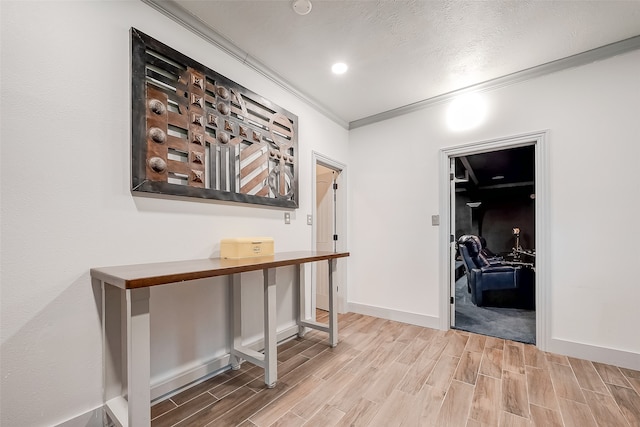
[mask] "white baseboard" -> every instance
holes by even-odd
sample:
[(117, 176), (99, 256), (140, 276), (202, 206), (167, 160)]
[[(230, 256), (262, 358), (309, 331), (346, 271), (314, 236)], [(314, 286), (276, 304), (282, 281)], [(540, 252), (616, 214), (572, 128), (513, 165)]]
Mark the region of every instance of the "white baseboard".
[(104, 423), (103, 424), (104, 409), (102, 405), (101, 406), (61, 423), (56, 425), (56, 427), (103, 427)]
[(572, 357), (603, 363), (625, 368), (636, 370), (640, 370), (640, 354), (626, 351), (586, 344), (555, 338), (550, 338), (547, 351)]
[[(229, 354), (213, 359), (206, 363), (195, 368), (189, 369), (167, 380), (151, 385), (151, 397), (152, 401), (156, 400), (176, 394), (186, 387), (203, 381), (214, 375), (230, 368), (229, 363)], [(298, 334), (298, 325), (293, 325), (282, 330), (277, 333), (277, 341), (280, 342)], [(246, 345), (250, 348), (256, 351), (264, 350), (264, 339), (261, 338)]]
[(440, 329), (440, 319), (437, 317), (414, 313), (401, 311), (382, 307), (350, 302), (348, 305), (349, 311), (357, 313), (395, 321), (436, 329)]

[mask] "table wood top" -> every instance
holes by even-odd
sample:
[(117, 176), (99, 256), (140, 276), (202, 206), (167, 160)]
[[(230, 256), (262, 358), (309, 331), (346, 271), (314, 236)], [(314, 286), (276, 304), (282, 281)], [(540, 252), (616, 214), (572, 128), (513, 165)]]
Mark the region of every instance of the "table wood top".
[(271, 256), (235, 259), (216, 258), (180, 261), (92, 268), (89, 273), (94, 278), (124, 289), (131, 289), (226, 275), (326, 260), (350, 256), (348, 252), (310, 251), (281, 252)]

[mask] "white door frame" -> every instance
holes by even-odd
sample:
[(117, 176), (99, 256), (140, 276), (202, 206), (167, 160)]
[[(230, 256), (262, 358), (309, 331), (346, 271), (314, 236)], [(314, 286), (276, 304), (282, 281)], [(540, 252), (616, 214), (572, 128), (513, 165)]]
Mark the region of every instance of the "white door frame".
[(542, 350), (547, 350), (550, 336), (550, 321), (549, 317), (550, 297), (549, 271), (550, 265), (550, 247), (548, 235), (548, 210), (549, 198), (547, 172), (548, 171), (547, 142), (548, 131), (541, 131), (484, 141), (470, 143), (440, 150), (440, 237), (439, 249), (440, 257), (440, 325), (442, 330), (448, 330), (450, 326), (451, 307), (450, 300), (450, 284), (452, 279), (450, 269), (450, 236), (452, 228), (450, 210), (450, 158), (535, 144), (535, 192), (536, 196), (535, 211), (536, 271), (535, 279), (536, 293), (536, 346)]
[[(312, 220), (312, 250), (316, 250), (317, 240), (316, 220), (317, 216), (316, 195), (316, 165), (319, 164), (329, 168), (340, 172), (337, 178), (338, 187), (336, 204), (336, 233), (339, 237), (337, 242), (336, 249), (338, 252), (347, 251), (347, 229), (346, 225), (347, 215), (347, 167), (346, 165), (316, 151), (312, 151), (312, 169), (313, 173), (312, 186)], [(337, 278), (338, 291), (337, 296), (337, 304), (338, 312), (342, 313), (346, 312), (346, 304), (348, 291), (346, 267), (347, 269), (347, 263), (338, 261)], [(315, 316), (316, 280), (316, 268), (315, 263), (312, 263), (311, 284), (311, 298), (312, 316)]]

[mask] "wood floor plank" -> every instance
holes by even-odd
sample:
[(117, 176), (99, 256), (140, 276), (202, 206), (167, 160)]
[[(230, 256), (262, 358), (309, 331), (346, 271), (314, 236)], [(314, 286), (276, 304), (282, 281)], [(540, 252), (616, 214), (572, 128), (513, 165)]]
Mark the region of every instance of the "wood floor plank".
[(547, 361), (545, 355), (546, 354), (533, 345), (524, 345), (524, 353), (525, 365), (543, 369), (547, 367)]
[(620, 370), (626, 378), (640, 379), (640, 371), (630, 369), (626, 368), (619, 368)]
[(418, 422), (420, 412), (416, 410), (419, 406), (417, 397), (409, 394), (397, 389), (395, 389), (381, 405), (379, 410), (370, 422), (369, 426), (374, 427), (379, 427), (398, 426), (405, 425)]
[(176, 408), (177, 406), (171, 399), (167, 399), (163, 401), (155, 404), (151, 408), (151, 420), (171, 410)]
[(398, 389), (409, 394), (417, 394), (426, 382), (434, 368), (436, 364), (436, 360), (425, 358), (427, 357), (420, 357), (416, 362), (412, 364), (404, 377), (397, 386)]
[(381, 351), (377, 352), (375, 356), (371, 359), (370, 366), (377, 368), (383, 368), (387, 366), (397, 358), (399, 354), (405, 350), (408, 345), (404, 343), (393, 342), (387, 343), (380, 347)]
[(613, 398), (607, 393), (606, 395), (594, 392), (590, 390), (583, 390), (587, 403), (597, 424), (600, 426), (612, 425), (621, 426), (626, 426), (627, 422), (623, 414)]
[(453, 379), (473, 385), (475, 385), (479, 369), (480, 363), (482, 358), (482, 354), (474, 351), (464, 351), (454, 375)]
[(487, 339), (487, 337), (483, 335), (471, 334), (465, 348), (466, 351), (473, 351), (481, 353), (484, 351), (485, 344)]
[(520, 374), (525, 374), (524, 363), (524, 354), (523, 349), (521, 346), (510, 344), (506, 344), (504, 352), (504, 362), (503, 369)]
[[(354, 348), (351, 348), (343, 352), (337, 353), (335, 357), (327, 361), (327, 363), (314, 370), (314, 375), (318, 377), (326, 380), (340, 373), (342, 368), (357, 358), (362, 353)], [(280, 372), (280, 367), (277, 368)]]
[(509, 412), (504, 411), (501, 413), (500, 426), (503, 427), (527, 427), (531, 426), (531, 422), (529, 419), (520, 417)]
[(305, 427), (331, 427), (337, 425), (341, 419), (345, 416), (345, 413), (334, 407), (325, 404), (320, 410), (316, 412), (314, 416), (306, 423), (305, 422)]
[(434, 425), (445, 397), (447, 390), (439, 387), (434, 387), (428, 384), (427, 383), (419, 393), (418, 398), (422, 408), (419, 425), (422, 426), (430, 426)]
[(503, 372), (502, 387), (502, 409), (515, 415), (525, 418), (529, 418), (529, 404), (527, 394), (526, 378), (524, 374), (520, 374), (506, 370)]
[(408, 343), (404, 343), (408, 346), (404, 350), (398, 357), (396, 360), (397, 362), (405, 364), (410, 364), (414, 363), (423, 352), (428, 345), (429, 341), (417, 337), (412, 341)]
[(486, 347), (493, 348), (503, 350), (504, 348), (505, 340), (500, 338), (492, 337), (487, 337), (485, 344), (485, 349)]
[(172, 399), (177, 405), (181, 405), (199, 395), (211, 389), (232, 379), (237, 376), (242, 374), (247, 371), (239, 370), (229, 370), (187, 389), (172, 397)]
[(353, 381), (345, 386), (342, 390), (338, 392), (330, 399), (328, 403), (338, 408), (347, 414), (353, 408), (371, 386), (371, 380), (375, 378), (378, 374), (378, 370), (373, 368), (368, 368), (358, 377), (364, 379), (360, 381)]
[(569, 366), (568, 358), (565, 356), (546, 352), (545, 354), (547, 361), (548, 362), (563, 365)]
[(187, 418), (191, 415), (219, 401), (209, 393), (204, 393), (181, 405), (152, 420), (151, 425), (153, 427), (163, 427), (172, 426), (181, 421)]
[(429, 344), (422, 354), (428, 358), (437, 360), (441, 356), (448, 344), (448, 340), (445, 336), (438, 334), (433, 339)]
[(479, 370), (480, 374), (491, 376), (495, 378), (502, 378), (503, 356), (504, 351), (500, 348), (493, 347), (489, 347), (485, 345), (485, 348)]
[(385, 319), (383, 319), (374, 317), (373, 320), (367, 322), (362, 325), (359, 329), (360, 332), (368, 334), (376, 334), (376, 333), (384, 323), (389, 322)]
[(551, 377), (557, 397), (560, 398), (569, 399), (581, 403), (586, 403), (583, 394), (571, 367), (568, 365), (561, 365), (554, 363), (550, 363), (549, 365)]
[(269, 426), (274, 427), (298, 427), (303, 426), (306, 421), (300, 417), (292, 413), (288, 412)]
[(532, 422), (535, 427), (563, 427), (564, 425), (561, 415), (559, 410), (553, 410), (532, 404), (530, 404), (530, 410)]
[(355, 349), (361, 351), (361, 353), (344, 367), (342, 371), (357, 375), (364, 369), (371, 366), (375, 362), (376, 365), (382, 365), (384, 361), (389, 361), (397, 356), (399, 354), (393, 352), (393, 343), (387, 343), (373, 340), (368, 341), (366, 346), (356, 346)]
[(404, 324), (400, 322), (388, 320), (381, 326), (377, 332), (377, 334), (383, 336), (386, 342), (397, 342), (403, 344), (408, 344), (408, 342), (403, 342), (397, 340), (401, 335)]
[(601, 363), (593, 362), (594, 367), (604, 382), (606, 383), (630, 388), (631, 386), (629, 382), (622, 373), (619, 368), (611, 365)]
[(446, 391), (450, 383), (459, 362), (459, 358), (454, 356), (442, 355), (438, 360), (426, 383), (427, 384), (438, 390)]
[(377, 403), (383, 402), (392, 392), (395, 388), (397, 384), (401, 381), (408, 370), (408, 366), (398, 363), (393, 362), (383, 369), (378, 369), (376, 376), (369, 384), (370, 386), (361, 397), (363, 397)]
[(326, 342), (321, 342), (323, 343), (317, 343), (311, 347), (308, 348), (301, 353), (300, 354), (305, 357), (312, 358), (319, 354), (320, 353), (327, 350), (329, 348), (330, 348)]
[[(421, 331), (419, 333), (417, 337), (418, 337), (427, 341), (431, 341), (433, 339), (437, 336), (439, 336), (443, 335), (442, 331), (435, 329), (424, 327), (420, 327)], [(402, 341), (405, 337), (405, 335), (404, 334), (399, 337), (398, 341)]]
[(345, 415), (336, 425), (340, 427), (361, 427), (369, 426), (373, 418), (378, 411), (380, 405), (367, 399), (360, 398), (355, 403), (345, 414)]
[(348, 374), (344, 374), (339, 376), (332, 380), (320, 380), (313, 392), (306, 395), (301, 395), (299, 401), (290, 411), (309, 421), (315, 412), (316, 412), (327, 403), (329, 399), (342, 390), (348, 384), (356, 378), (352, 375)]
[(474, 392), (474, 387), (469, 384), (454, 380), (451, 384), (441, 407), (435, 424), (440, 427), (453, 427), (465, 425), (467, 420)]
[(335, 356), (329, 352), (322, 352), (322, 353), (299, 366), (287, 373), (281, 376), (279, 374), (279, 382), (283, 382), (291, 386), (296, 384), (314, 372), (332, 361)]
[(398, 342), (401, 342), (406, 344), (410, 344), (414, 339), (419, 338), (425, 341), (430, 341), (430, 337), (435, 331), (435, 330), (414, 325), (404, 324), (401, 330), (401, 332), (397, 339)]
[(259, 410), (255, 414), (251, 415), (250, 420), (259, 427), (264, 427), (269, 426), (289, 412), (303, 397), (312, 393), (322, 380), (312, 375), (306, 378), (288, 390), (280, 397)]
[(483, 427), (487, 425), (482, 423), (473, 419), (470, 418), (467, 420), (466, 427)]
[[(250, 383), (258, 377), (255, 372), (251, 373), (243, 373), (234, 377), (234, 378), (211, 389), (209, 391), (213, 396), (219, 399), (236, 390)], [(261, 386), (264, 386), (264, 381), (261, 381)]]
[(590, 361), (569, 357), (568, 359), (581, 388), (593, 391), (600, 393), (609, 394), (609, 390), (605, 385)]
[(589, 408), (586, 404), (563, 398), (558, 398), (559, 405), (565, 427), (598, 427), (593, 417)]
[(256, 393), (247, 388), (241, 388), (228, 395), (223, 399), (219, 400), (197, 412), (193, 413), (193, 415), (174, 425), (179, 427), (183, 427), (187, 426), (192, 427), (201, 427), (223, 415), (223, 414), (242, 403), (256, 394)]
[(479, 375), (476, 384), (469, 418), (476, 420), (486, 425), (498, 425), (501, 408), (501, 382), (499, 379), (483, 375)]
[(639, 395), (640, 393), (640, 378), (630, 378), (628, 379), (632, 386)]
[(283, 351), (278, 351), (277, 359), (279, 362), (283, 362), (287, 360), (292, 356), (300, 354), (305, 350), (317, 344), (316, 342), (312, 341), (307, 338), (307, 339), (299, 341), (296, 345), (289, 348)]
[(443, 353), (451, 356), (460, 357), (464, 349), (469, 338), (469, 335), (464, 335), (456, 331), (456, 332), (452, 334), (449, 338), (448, 343)]
[(608, 386), (613, 397), (630, 425), (636, 427), (640, 426), (640, 395), (632, 389), (621, 386), (609, 384)]
[(291, 387), (285, 383), (279, 381), (274, 388), (268, 389), (266, 388), (259, 393), (255, 393), (247, 399), (225, 412), (222, 416), (214, 418), (208, 424), (204, 424), (200, 421), (192, 426), (200, 426), (207, 425), (217, 427), (234, 427), (248, 419), (252, 415), (271, 401), (276, 399)]
[(530, 366), (526, 366), (527, 388), (530, 403), (553, 410), (557, 410), (558, 406), (556, 396), (549, 372), (544, 369), (537, 368)]

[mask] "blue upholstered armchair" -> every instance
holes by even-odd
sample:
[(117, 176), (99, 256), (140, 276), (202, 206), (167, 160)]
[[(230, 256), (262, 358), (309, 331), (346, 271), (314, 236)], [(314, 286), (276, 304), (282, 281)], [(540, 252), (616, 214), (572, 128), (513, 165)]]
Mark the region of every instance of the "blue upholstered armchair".
[(472, 302), (478, 306), (483, 306), (485, 302), (483, 295), (485, 291), (508, 290), (518, 290), (523, 292), (523, 296), (530, 301), (523, 301), (524, 305), (529, 305), (533, 304), (532, 294), (533, 290), (533, 272), (525, 267), (503, 264), (494, 260), (490, 262), (482, 253), (482, 245), (480, 239), (473, 235), (463, 235), (458, 240), (458, 248), (463, 260)]

